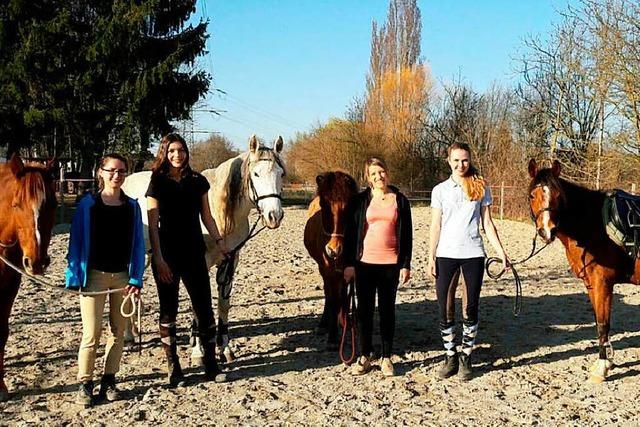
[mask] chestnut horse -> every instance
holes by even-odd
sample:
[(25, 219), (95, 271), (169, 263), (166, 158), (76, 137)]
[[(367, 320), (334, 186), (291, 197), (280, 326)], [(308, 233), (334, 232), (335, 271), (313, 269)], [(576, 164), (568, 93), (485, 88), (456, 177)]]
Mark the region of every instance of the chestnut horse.
[[(48, 249), (55, 217), (56, 199), (52, 172), (53, 162), (49, 162), (46, 166), (31, 164), (25, 165), (18, 155), (13, 155), (8, 163), (0, 165), (0, 249), (0, 254), (13, 264), (22, 265), (28, 274), (42, 274), (49, 264)], [(9, 331), (8, 324), (10, 312), (20, 284), (20, 275), (0, 260), (0, 402), (8, 399), (8, 391), (4, 381), (4, 353)]]
[(346, 298), (346, 284), (343, 277), (343, 261), (342, 254), (346, 217), (346, 210), (348, 203), (353, 196), (357, 194), (358, 188), (354, 179), (348, 174), (341, 172), (326, 172), (316, 177), (317, 189), (317, 195), (310, 204), (308, 211), (308, 218), (304, 232), (304, 244), (311, 257), (316, 261), (324, 283), (324, 308), (320, 327), (326, 327), (328, 331), (328, 345), (330, 349), (336, 349), (338, 340), (338, 319), (341, 310), (348, 309)]
[(532, 216), (538, 233), (546, 243), (550, 243), (557, 237), (565, 247), (567, 257), (574, 275), (584, 281), (595, 315), (599, 345), (599, 358), (591, 370), (590, 382), (603, 382), (612, 364), (607, 358), (607, 347), (610, 346), (609, 337), (613, 287), (617, 283), (627, 283), (640, 284), (640, 259), (634, 260), (619, 246), (609, 238), (603, 221), (602, 212), (606, 196), (604, 192), (587, 189), (564, 179), (560, 178), (561, 167), (558, 161), (554, 161), (551, 168), (538, 169), (535, 159), (531, 159), (528, 166), (528, 171), (532, 180), (529, 186), (529, 202)]

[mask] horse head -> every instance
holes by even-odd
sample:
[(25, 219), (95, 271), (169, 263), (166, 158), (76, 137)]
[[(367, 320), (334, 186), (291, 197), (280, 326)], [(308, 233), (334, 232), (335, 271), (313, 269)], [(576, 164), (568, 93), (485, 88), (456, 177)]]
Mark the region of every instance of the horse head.
[(249, 154), (244, 162), (246, 188), (249, 192), (249, 199), (255, 204), (259, 211), (264, 225), (271, 229), (279, 228), (284, 215), (281, 196), (285, 168), (280, 156), (283, 146), (283, 140), (280, 136), (275, 143), (273, 149), (261, 145), (254, 134), (249, 141)]
[(346, 208), (351, 198), (356, 194), (358, 189), (355, 180), (348, 174), (341, 172), (326, 172), (316, 177), (317, 189), (317, 193), (319, 197), (322, 217), (322, 231), (330, 239), (325, 246), (325, 252), (328, 257), (335, 260), (342, 254), (346, 217)]
[(550, 243), (555, 239), (558, 229), (560, 213), (564, 205), (564, 193), (560, 184), (559, 178), (561, 169), (560, 163), (556, 160), (553, 161), (551, 168), (545, 168), (539, 169), (535, 160), (531, 159), (529, 162), (528, 169), (529, 174), (532, 179), (528, 191), (529, 203), (531, 216), (533, 220), (538, 233), (546, 243)]
[(31, 274), (42, 274), (50, 262), (48, 250), (55, 217), (56, 202), (53, 173), (55, 161), (49, 161), (46, 166), (35, 164), (24, 164), (20, 157), (14, 154), (8, 164), (15, 179), (15, 189), (11, 203), (11, 215), (17, 239), (23, 254), (23, 265), (26, 271)]

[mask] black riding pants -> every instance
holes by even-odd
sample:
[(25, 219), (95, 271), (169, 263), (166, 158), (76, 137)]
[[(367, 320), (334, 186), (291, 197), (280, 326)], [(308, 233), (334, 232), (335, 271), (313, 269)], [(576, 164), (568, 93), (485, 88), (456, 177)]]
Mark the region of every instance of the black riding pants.
[(173, 275), (173, 283), (162, 283), (158, 281), (156, 268), (153, 265), (153, 272), (156, 283), (160, 305), (160, 324), (174, 324), (177, 318), (179, 297), (179, 282), (182, 281), (189, 295), (195, 316), (196, 328), (199, 336), (203, 343), (211, 341), (215, 335), (215, 320), (212, 307), (212, 300), (209, 274), (206, 264), (204, 254), (190, 254), (190, 256), (166, 257), (165, 259)]
[(376, 290), (378, 294), (378, 306), (380, 321), (380, 332), (382, 340), (382, 357), (390, 357), (392, 349), (395, 327), (395, 302), (399, 279), (399, 268), (396, 264), (388, 265), (369, 264), (358, 262), (356, 266), (356, 281), (357, 303), (358, 322), (361, 352), (362, 355), (369, 355), (372, 350), (372, 335)]
[(447, 304), (449, 289), (456, 274), (460, 268), (463, 275), (466, 288), (467, 302), (464, 312), (466, 316), (465, 321), (470, 324), (474, 324), (478, 323), (478, 310), (480, 293), (483, 279), (484, 269), (484, 257), (460, 259), (437, 257), (436, 260), (436, 271), (437, 275), (436, 284), (436, 290), (439, 308), (440, 328), (444, 329), (452, 325), (447, 318)]

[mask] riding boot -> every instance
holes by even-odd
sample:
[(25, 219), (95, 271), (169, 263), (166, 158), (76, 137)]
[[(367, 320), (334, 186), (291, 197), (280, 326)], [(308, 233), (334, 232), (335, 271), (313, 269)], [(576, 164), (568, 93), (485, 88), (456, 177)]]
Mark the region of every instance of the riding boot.
[(200, 336), (204, 347), (204, 357), (205, 379), (211, 381), (218, 383), (226, 382), (226, 376), (218, 367), (216, 355), (216, 342), (215, 338), (216, 334), (216, 328), (214, 326), (208, 329), (206, 336)]
[(459, 368), (455, 340), (455, 322), (451, 322), (446, 324), (440, 323), (440, 331), (446, 353), (444, 363), (438, 371), (438, 376), (443, 379), (449, 378), (457, 373)]
[(181, 384), (184, 380), (184, 375), (181, 368), (177, 350), (176, 333), (176, 327), (174, 322), (169, 324), (160, 324), (160, 330), (161, 340), (163, 349), (167, 358), (168, 372), (168, 382), (171, 387), (175, 387)]
[(471, 363), (470, 356), (460, 352), (459, 361), (459, 372), (458, 370), (459, 375), (462, 380), (466, 381), (472, 378), (473, 374)]
[(473, 375), (470, 357), (473, 349), (478, 329), (478, 322), (468, 321), (470, 320), (463, 320), (463, 329), (462, 346), (460, 356), (460, 367), (459, 374), (462, 380), (469, 380)]
[(453, 355), (445, 354), (445, 359), (443, 365), (439, 368), (438, 373), (438, 377), (442, 379), (448, 378), (458, 373), (459, 369), (459, 363), (458, 359), (457, 354), (454, 353)]

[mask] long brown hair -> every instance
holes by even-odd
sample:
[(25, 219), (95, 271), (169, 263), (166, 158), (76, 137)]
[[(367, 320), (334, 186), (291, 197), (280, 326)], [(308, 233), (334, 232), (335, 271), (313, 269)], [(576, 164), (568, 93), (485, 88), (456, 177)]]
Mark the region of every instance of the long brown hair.
[(168, 148), (171, 143), (177, 142), (181, 143), (186, 154), (186, 157), (180, 172), (183, 177), (190, 173), (192, 170), (189, 164), (190, 155), (187, 144), (183, 137), (177, 133), (169, 133), (163, 137), (160, 143), (155, 161), (152, 166), (152, 175), (163, 174), (167, 174), (169, 170)]
[(98, 167), (96, 170), (96, 178), (98, 182), (98, 189), (100, 193), (104, 188), (104, 181), (101, 175), (100, 176), (100, 171), (110, 159), (121, 161), (125, 166), (125, 170), (126, 168), (128, 172), (128, 163), (127, 159), (123, 156), (117, 153), (109, 153), (104, 156), (100, 159)]
[(471, 149), (468, 143), (454, 142), (447, 148), (447, 158), (450, 158), (452, 151), (457, 150), (463, 150), (469, 153), (470, 164), (467, 171), (461, 180), (461, 184), (465, 193), (470, 200), (475, 201), (481, 200), (484, 197), (486, 184), (484, 178), (479, 173), (479, 172), (471, 162)]

